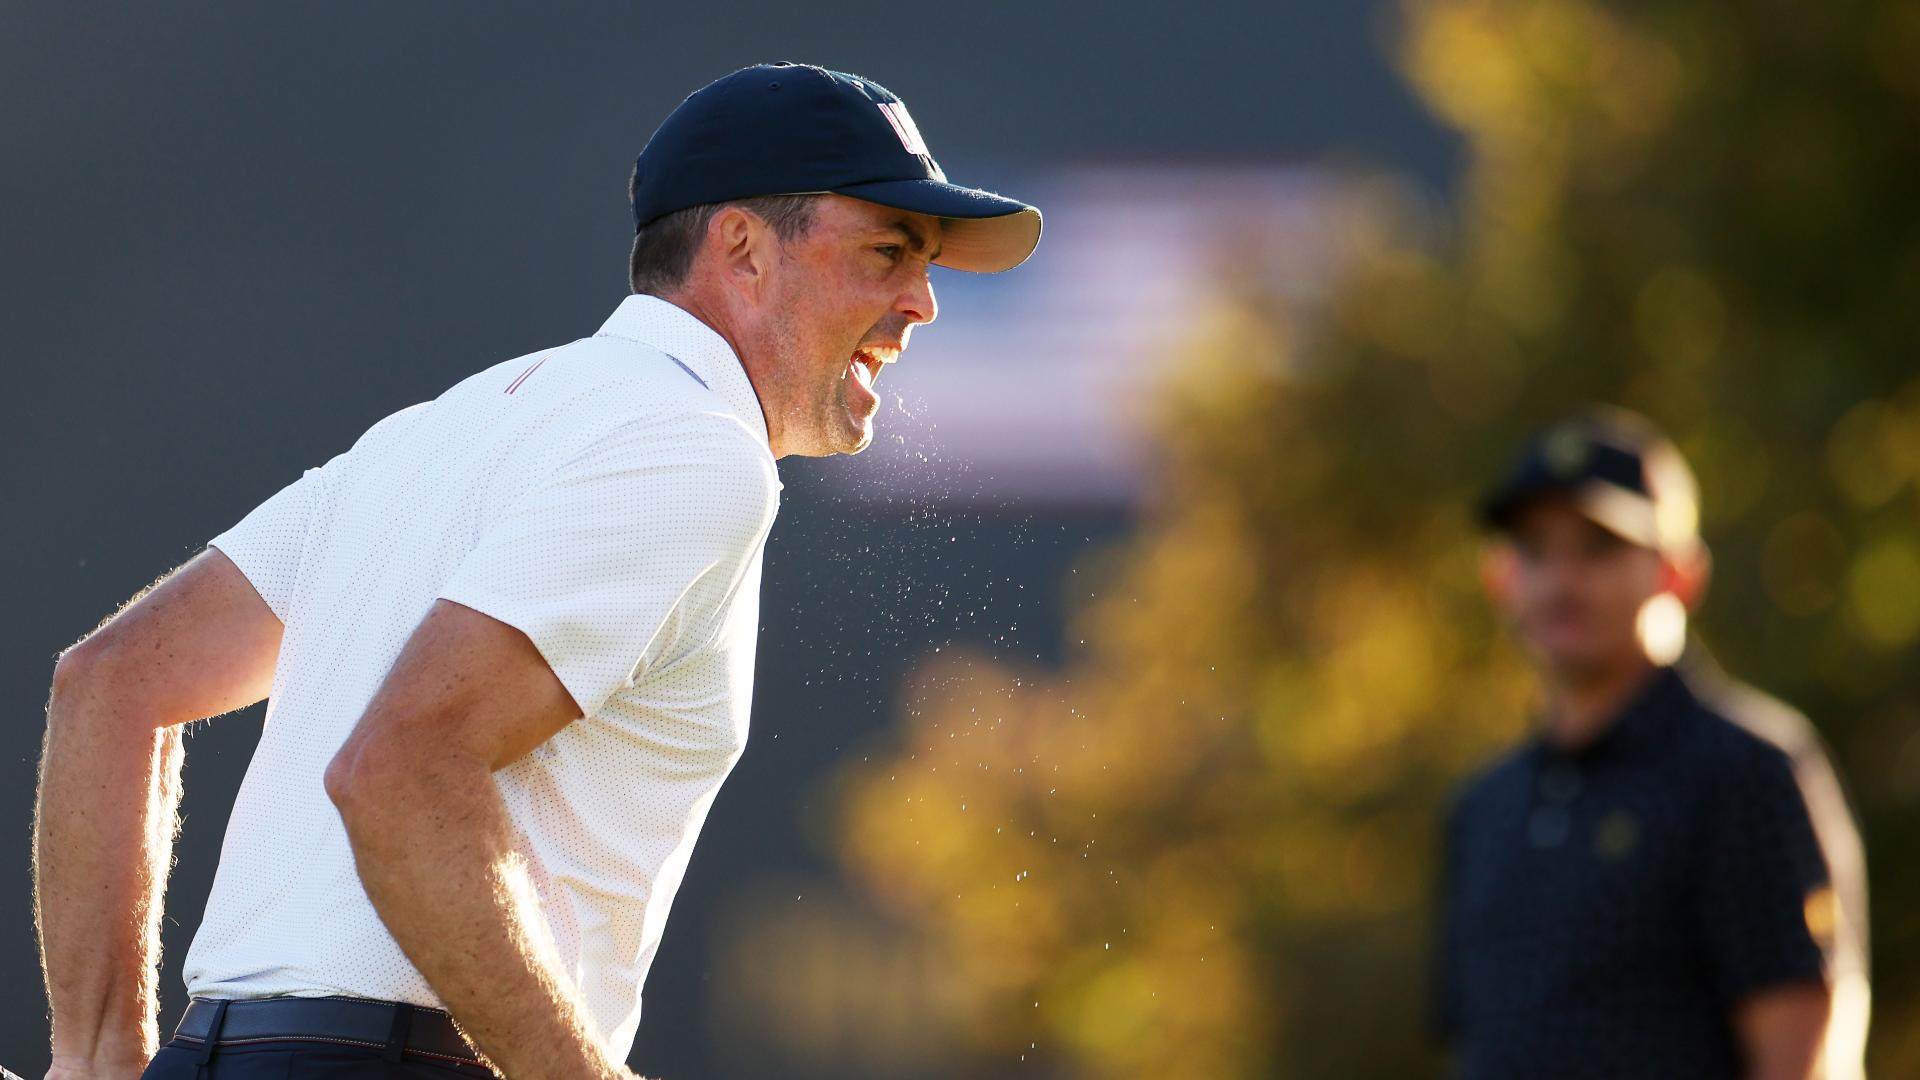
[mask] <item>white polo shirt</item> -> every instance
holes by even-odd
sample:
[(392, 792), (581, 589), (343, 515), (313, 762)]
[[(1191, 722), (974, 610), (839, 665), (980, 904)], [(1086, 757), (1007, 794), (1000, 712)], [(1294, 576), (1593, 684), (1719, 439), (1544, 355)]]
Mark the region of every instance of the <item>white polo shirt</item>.
[(747, 738), (763, 545), (776, 513), (780, 486), (755, 391), (723, 338), (686, 312), (656, 297), (630, 296), (594, 337), (500, 364), (375, 424), (346, 452), (305, 474), (211, 542), (241, 569), (286, 627), (261, 738), (236, 801), (206, 912), (184, 966), (193, 996), (345, 995), (440, 1005), (366, 899), (340, 817), (323, 789), (322, 775), (427, 610), (442, 596), (525, 631), (585, 714), (496, 777), (558, 953), (611, 1057), (625, 1060), (640, 1022), (640, 991), (701, 825)]

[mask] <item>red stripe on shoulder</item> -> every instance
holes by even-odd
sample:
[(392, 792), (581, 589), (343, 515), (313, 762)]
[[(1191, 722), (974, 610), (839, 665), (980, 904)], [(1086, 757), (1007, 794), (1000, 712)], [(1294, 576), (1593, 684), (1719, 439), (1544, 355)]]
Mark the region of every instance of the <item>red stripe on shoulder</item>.
[(509, 385), (504, 392), (508, 394), (514, 393), (517, 388), (545, 362), (546, 357), (543, 357), (532, 365)]

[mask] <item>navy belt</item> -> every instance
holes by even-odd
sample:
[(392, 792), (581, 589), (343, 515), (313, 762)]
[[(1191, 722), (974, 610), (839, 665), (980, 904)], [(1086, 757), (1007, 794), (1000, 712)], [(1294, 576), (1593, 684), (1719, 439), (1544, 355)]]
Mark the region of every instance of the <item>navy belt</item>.
[(345, 997), (275, 997), (231, 1000), (193, 998), (173, 1033), (175, 1038), (201, 1044), (204, 1061), (214, 1046), (233, 1046), (282, 1041), (314, 1042), (386, 1051), (389, 1060), (400, 1060), (403, 1052), (460, 1064), (481, 1065), (478, 1057), (444, 1011), (405, 1004)]

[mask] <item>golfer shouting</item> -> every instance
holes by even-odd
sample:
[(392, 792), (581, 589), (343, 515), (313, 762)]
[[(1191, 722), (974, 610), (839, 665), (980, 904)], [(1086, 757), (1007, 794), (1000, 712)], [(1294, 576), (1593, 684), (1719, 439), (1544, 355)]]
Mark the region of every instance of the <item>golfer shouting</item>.
[[(778, 507), (777, 457), (857, 452), (871, 441), (876, 378), (936, 312), (928, 265), (997, 272), (1021, 263), (1039, 241), (1040, 213), (1023, 203), (948, 183), (900, 99), (871, 81), (815, 66), (747, 67), (694, 93), (666, 119), (637, 159), (631, 194), (637, 227), (629, 296), (594, 336), (495, 366), (374, 425), (346, 452), (307, 472), (62, 656), (55, 670), (35, 831), (37, 917), (53, 1025), (54, 1077), (287, 1077), (502, 1073), (514, 1077), (620, 1077), (640, 1020), (640, 992), (700, 826), (746, 740), (763, 545)], [(267, 696), (269, 717), (234, 808), (209, 902), (184, 967), (192, 1003), (160, 1050), (153, 982), (186, 722), (234, 710)]]

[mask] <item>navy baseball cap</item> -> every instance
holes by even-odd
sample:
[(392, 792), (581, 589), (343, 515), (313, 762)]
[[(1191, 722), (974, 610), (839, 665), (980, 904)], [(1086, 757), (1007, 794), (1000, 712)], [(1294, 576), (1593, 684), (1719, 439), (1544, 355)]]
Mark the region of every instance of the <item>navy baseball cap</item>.
[(1624, 409), (1603, 407), (1552, 425), (1527, 441), (1499, 483), (1483, 496), (1478, 507), (1481, 522), (1492, 531), (1506, 532), (1522, 509), (1543, 497), (1564, 497), (1586, 517), (1629, 542), (1667, 553), (1682, 553), (1698, 545), (1698, 489), (1694, 475), (1673, 443), (1647, 419)]
[(723, 77), (688, 96), (656, 130), (636, 161), (631, 190), (636, 230), (666, 214), (697, 205), (781, 194), (833, 193), (944, 219), (939, 264), (959, 270), (995, 272), (1018, 266), (1035, 250), (1043, 227), (1039, 210), (1018, 200), (948, 182), (902, 101), (890, 91), (865, 78), (810, 65), (780, 63), (754, 65)]

